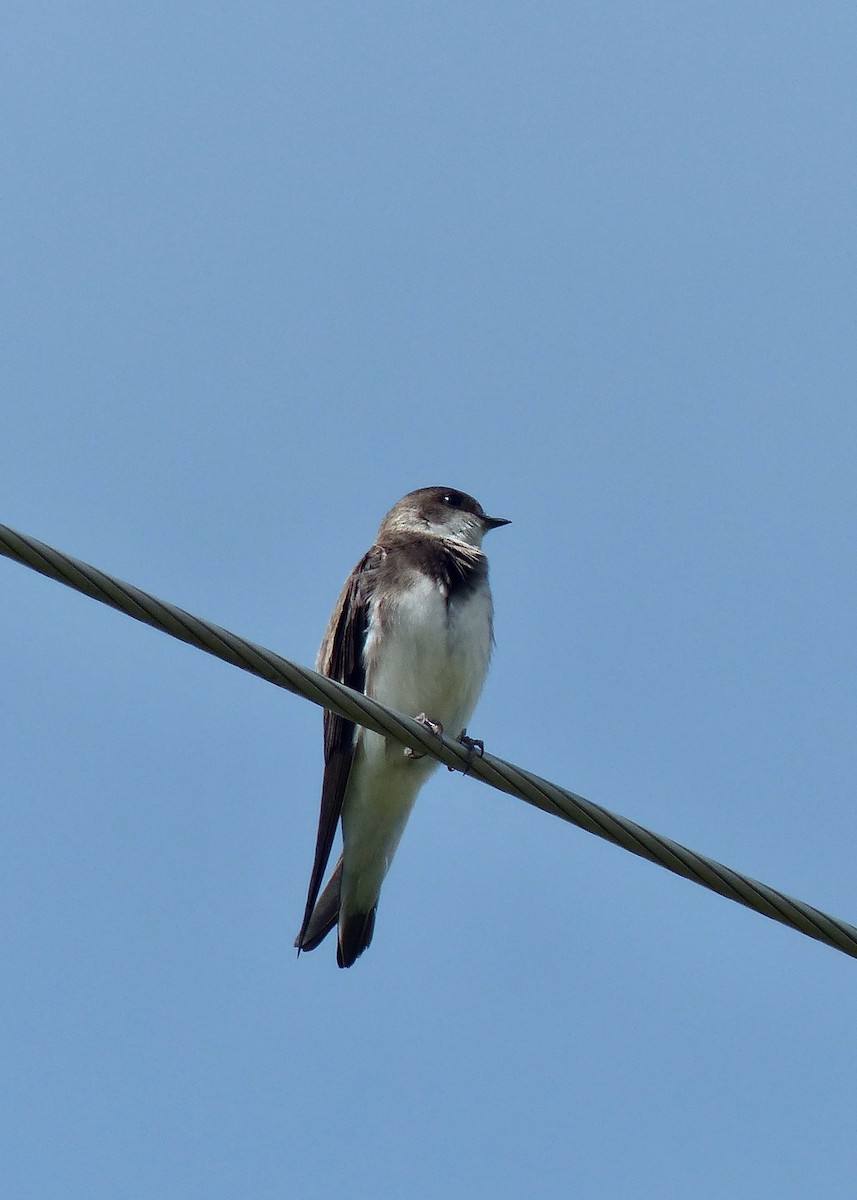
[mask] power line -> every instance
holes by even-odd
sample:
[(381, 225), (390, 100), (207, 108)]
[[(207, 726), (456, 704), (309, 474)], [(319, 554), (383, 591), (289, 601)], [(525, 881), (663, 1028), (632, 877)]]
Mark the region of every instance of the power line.
[(651, 831), (584, 798), (490, 754), (476, 756), (447, 736), (436, 737), (414, 720), (308, 668), (295, 663), (6, 526), (0, 524), (0, 553), (130, 616), (244, 670), (416, 750), (426, 752), (454, 770), (465, 772), (496, 788), (652, 862), (830, 946), (857, 959), (857, 928)]

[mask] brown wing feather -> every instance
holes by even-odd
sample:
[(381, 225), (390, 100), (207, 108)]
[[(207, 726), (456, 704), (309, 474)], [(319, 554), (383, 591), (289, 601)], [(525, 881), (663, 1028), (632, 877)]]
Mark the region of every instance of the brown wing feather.
[[(380, 547), (374, 545), (355, 567), (346, 581), (330, 619), (320, 650), (317, 668), (320, 672), (361, 692), (365, 686), (363, 652), (374, 573), (384, 554)], [(325, 762), (319, 822), (314, 860), (301, 930), (296, 941), (298, 948), (303, 947), (329, 858), (341, 812), (353, 758), (355, 742), (355, 723), (325, 709), (324, 716), (324, 752)]]

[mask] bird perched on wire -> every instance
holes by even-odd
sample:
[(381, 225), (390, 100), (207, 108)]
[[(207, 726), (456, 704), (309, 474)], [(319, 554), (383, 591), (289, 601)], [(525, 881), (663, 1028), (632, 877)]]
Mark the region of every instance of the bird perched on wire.
[[(318, 671), (418, 720), (436, 734), (446, 730), (473, 747), (465, 729), (483, 687), (493, 644), (493, 607), (482, 540), (486, 532), (509, 523), (506, 519), (489, 517), (474, 498), (456, 489), (436, 486), (413, 491), (398, 501), (382, 520), (374, 543), (349, 574), (329, 621), (318, 656)], [(327, 710), (324, 714), (324, 774), (316, 848), (303, 922), (295, 944), (299, 950), (313, 950), (334, 927), (338, 926), (337, 963), (349, 968), (372, 941), (380, 890), (419, 790), (439, 763)], [(321, 885), (339, 822), (343, 833), (343, 853), (320, 896)]]

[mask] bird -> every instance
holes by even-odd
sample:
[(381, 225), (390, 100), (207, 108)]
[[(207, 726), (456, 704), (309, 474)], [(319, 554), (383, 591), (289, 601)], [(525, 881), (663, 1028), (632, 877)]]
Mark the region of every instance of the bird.
[[(467, 726), (483, 687), (494, 642), (492, 600), (482, 539), (487, 532), (510, 523), (507, 519), (488, 516), (474, 497), (452, 487), (430, 486), (407, 493), (384, 516), (373, 544), (347, 577), (325, 631), (315, 667), (319, 672), (420, 721), (434, 733), (461, 731), (458, 738), (472, 748), (482, 744), (466, 737)], [(295, 942), (298, 952), (314, 950), (336, 926), (338, 967), (350, 968), (372, 941), (380, 891), (419, 791), (439, 763), (434, 758), (402, 747), (399, 742), (324, 710), (324, 771), (316, 846), (303, 921)], [(343, 851), (325, 887), (320, 889), (340, 824)]]

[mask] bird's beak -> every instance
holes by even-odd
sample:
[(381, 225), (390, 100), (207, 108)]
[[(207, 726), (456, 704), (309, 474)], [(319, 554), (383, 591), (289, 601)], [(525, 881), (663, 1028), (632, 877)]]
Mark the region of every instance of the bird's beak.
[(492, 530), (507, 525), (512, 522), (508, 519), (485, 516), (481, 519), (487, 530)]

